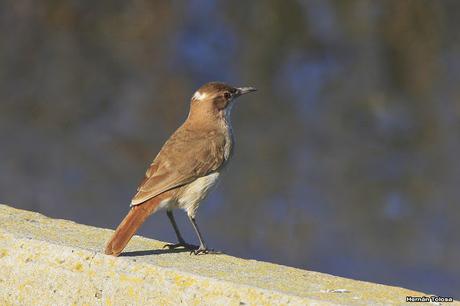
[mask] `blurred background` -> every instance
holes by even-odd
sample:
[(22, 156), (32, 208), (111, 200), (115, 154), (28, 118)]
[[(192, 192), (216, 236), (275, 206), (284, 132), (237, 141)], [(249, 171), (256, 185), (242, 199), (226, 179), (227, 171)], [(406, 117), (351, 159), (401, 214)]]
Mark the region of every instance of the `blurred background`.
[[(256, 86), (259, 93), (240, 99), (232, 114), (236, 144), (234, 159), (217, 190), (202, 204), (197, 218), (209, 246), (235, 256), (253, 258), (357, 279), (393, 285), (460, 298), (460, 186), (460, 83), (460, 1), (334, 1), (322, 0), (208, 1), (106, 1), (2, 0), (0, 6), (0, 203), (100, 227), (115, 228), (129, 208), (129, 203), (146, 169), (166, 139), (186, 118), (190, 96), (203, 83), (217, 79), (238, 86)], [(166, 241), (175, 241), (175, 236), (164, 212), (151, 216), (139, 234)], [(197, 241), (183, 212), (175, 213), (188, 241)]]

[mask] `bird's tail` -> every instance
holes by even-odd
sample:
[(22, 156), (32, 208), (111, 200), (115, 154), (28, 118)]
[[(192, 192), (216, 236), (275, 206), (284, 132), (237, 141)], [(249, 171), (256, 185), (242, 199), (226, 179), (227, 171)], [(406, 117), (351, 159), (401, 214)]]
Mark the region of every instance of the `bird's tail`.
[(138, 229), (144, 222), (155, 210), (161, 201), (161, 199), (157, 198), (153, 198), (141, 204), (132, 207), (126, 216), (122, 221), (107, 244), (105, 250), (105, 254), (110, 255), (117, 256), (121, 253), (132, 237)]

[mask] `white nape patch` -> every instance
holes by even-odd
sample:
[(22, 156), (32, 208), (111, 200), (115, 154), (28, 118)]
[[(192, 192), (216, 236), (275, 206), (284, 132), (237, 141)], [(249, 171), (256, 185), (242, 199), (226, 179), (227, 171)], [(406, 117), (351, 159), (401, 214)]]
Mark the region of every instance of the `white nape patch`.
[(193, 96), (192, 98), (196, 100), (202, 100), (206, 98), (207, 96), (207, 94), (206, 93), (202, 93), (198, 91), (196, 91)]

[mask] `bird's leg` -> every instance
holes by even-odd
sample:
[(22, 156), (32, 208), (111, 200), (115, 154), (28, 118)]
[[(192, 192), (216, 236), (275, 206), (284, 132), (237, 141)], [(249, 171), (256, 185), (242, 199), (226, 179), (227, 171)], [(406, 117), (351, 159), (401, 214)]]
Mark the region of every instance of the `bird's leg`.
[(186, 243), (181, 234), (175, 221), (175, 219), (172, 210), (167, 210), (167, 215), (173, 227), (177, 237), (178, 241), (178, 243), (174, 244), (165, 244), (163, 248), (175, 249), (179, 247), (183, 247), (190, 250), (194, 250), (198, 249), (198, 246)]
[(189, 219), (192, 224), (200, 242), (200, 245), (198, 249), (192, 250), (190, 254), (192, 254), (192, 253), (196, 255), (200, 254), (215, 253), (214, 250), (210, 249), (208, 249), (199, 230), (198, 226), (196, 222), (195, 217), (188, 215)]
[(180, 243), (185, 243), (185, 242), (179, 230), (174, 217), (172, 210), (167, 210), (167, 215), (173, 227), (176, 234), (177, 238)]

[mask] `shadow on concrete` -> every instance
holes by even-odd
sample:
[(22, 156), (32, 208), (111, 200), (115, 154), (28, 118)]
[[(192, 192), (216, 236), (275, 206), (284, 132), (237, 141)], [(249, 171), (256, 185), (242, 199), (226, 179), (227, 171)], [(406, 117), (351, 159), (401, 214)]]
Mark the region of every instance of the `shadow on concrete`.
[[(185, 248), (168, 249), (163, 249), (145, 250), (124, 252), (119, 255), (121, 257), (130, 257), (139, 256), (158, 255), (172, 253), (182, 253), (186, 252), (190, 253), (191, 251), (190, 250)], [(210, 251), (210, 252), (206, 254), (201, 254), (195, 255), (193, 256), (214, 255), (220, 255), (224, 253), (217, 251)], [(194, 254), (189, 254), (192, 255)]]

